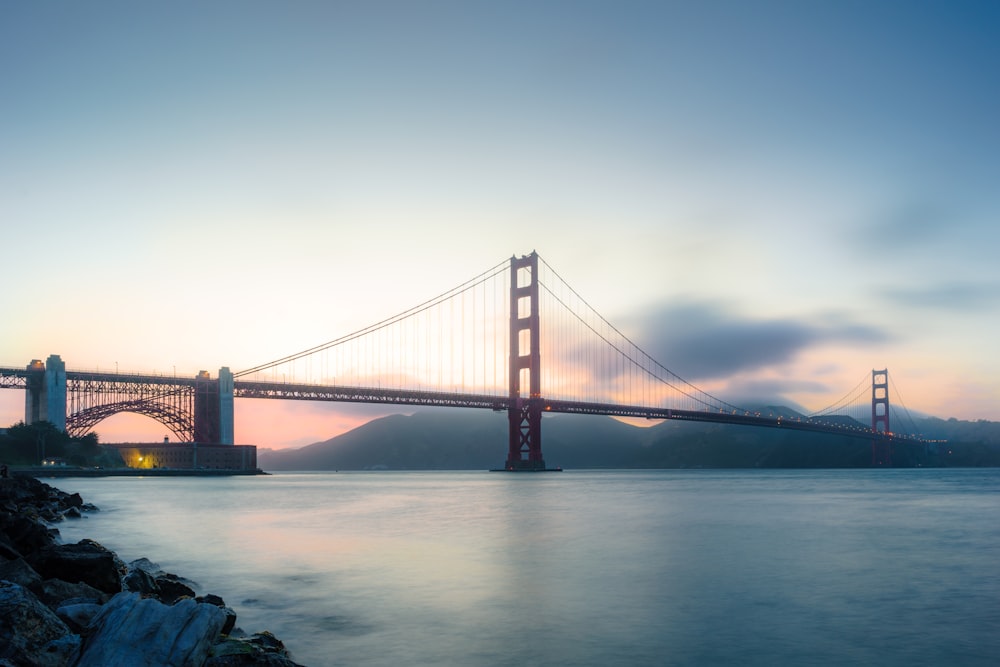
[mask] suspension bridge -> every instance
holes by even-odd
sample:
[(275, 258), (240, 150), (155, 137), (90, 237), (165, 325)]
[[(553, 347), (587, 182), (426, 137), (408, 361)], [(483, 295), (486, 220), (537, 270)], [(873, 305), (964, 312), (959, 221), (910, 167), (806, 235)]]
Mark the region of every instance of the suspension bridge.
[[(508, 450), (503, 469), (513, 471), (547, 471), (542, 449), (541, 423), (544, 413), (569, 413), (658, 420), (687, 420), (830, 433), (872, 439), (872, 465), (890, 465), (893, 441), (920, 441), (911, 418), (891, 404), (888, 370), (873, 370), (839, 401), (805, 418), (736, 406), (694, 386), (657, 361), (591, 307), (535, 252), (506, 260), (458, 286), (401, 313), (334, 340), (235, 373), (223, 366), (214, 379), (206, 370), (191, 378), (150, 374), (67, 370), (58, 354), (20, 368), (0, 368), (0, 387), (25, 390), (25, 423), (47, 421), (76, 437), (88, 433), (102, 420), (120, 412), (140, 413), (162, 423), (182, 442), (233, 445), (235, 398), (353, 402), (488, 409), (507, 413), (509, 424)], [(889, 428), (908, 421), (909, 431)]]

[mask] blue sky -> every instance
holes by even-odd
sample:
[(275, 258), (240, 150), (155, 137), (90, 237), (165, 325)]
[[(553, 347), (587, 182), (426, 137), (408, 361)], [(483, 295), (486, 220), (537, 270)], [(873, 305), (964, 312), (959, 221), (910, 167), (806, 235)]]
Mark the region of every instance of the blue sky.
[[(839, 398), (873, 368), (888, 367), (909, 408), (946, 417), (1000, 419), (1000, 364), (994, 337), (1000, 323), (1000, 273), (995, 256), (1000, 238), (1000, 5), (990, 2), (395, 2), (1, 3), (0, 8), (0, 236), (7, 278), (1, 294), (0, 364), (19, 366), (57, 352), (71, 368), (113, 368), (164, 372), (246, 368), (360, 328), (422, 301), (509, 257), (536, 250), (586, 299), (672, 369), (718, 394), (783, 396), (815, 410)], [(326, 405), (267, 408), (309, 426), (269, 444), (300, 444), (330, 437), (351, 409)], [(20, 419), (23, 398), (10, 390), (0, 397), (0, 422)], [(127, 433), (125, 416), (97, 430)], [(262, 443), (248, 421), (236, 438)]]

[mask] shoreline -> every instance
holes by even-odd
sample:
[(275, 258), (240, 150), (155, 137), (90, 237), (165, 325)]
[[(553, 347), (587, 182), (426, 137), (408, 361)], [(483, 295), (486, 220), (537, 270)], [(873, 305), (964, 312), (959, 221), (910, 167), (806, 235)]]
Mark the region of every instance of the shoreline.
[(39, 478), (96, 477), (152, 477), (197, 476), (211, 477), (226, 476), (253, 476), (270, 474), (260, 469), (248, 470), (160, 468), (141, 469), (133, 468), (80, 468), (57, 466), (35, 466), (31, 467), (10, 467), (10, 476), (21, 476)]
[(57, 523), (81, 519), (83, 515), (100, 509), (19, 469), (14, 476), (0, 478), (0, 664), (28, 664), (49, 667), (92, 667), (121, 664), (189, 665), (205, 667), (234, 667), (238, 665), (285, 667), (304, 667), (293, 661), (283, 643), (267, 630), (248, 635), (236, 626), (237, 614), (219, 595), (195, 592), (199, 585), (162, 569), (146, 557), (125, 563), (114, 552), (87, 538), (70, 545), (60, 541)]

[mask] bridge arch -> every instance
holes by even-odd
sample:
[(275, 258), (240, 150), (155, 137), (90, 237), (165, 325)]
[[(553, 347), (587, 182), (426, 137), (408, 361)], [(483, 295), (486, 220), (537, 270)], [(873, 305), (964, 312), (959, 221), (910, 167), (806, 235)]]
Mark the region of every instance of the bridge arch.
[(128, 412), (144, 415), (153, 419), (167, 427), (177, 438), (180, 442), (192, 442), (194, 438), (194, 419), (191, 413), (175, 406), (142, 399), (137, 399), (99, 405), (84, 409), (66, 417), (66, 429), (70, 436), (79, 437), (88, 433), (101, 421), (116, 414)]

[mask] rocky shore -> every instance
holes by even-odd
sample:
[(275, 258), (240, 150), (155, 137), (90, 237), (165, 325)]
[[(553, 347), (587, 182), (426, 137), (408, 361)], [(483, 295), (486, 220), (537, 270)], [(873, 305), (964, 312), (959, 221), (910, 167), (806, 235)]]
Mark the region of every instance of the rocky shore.
[(116, 554), (91, 539), (62, 545), (55, 523), (80, 518), (83, 512), (98, 510), (76, 494), (68, 494), (29, 476), (0, 479), (0, 667), (103, 667), (133, 665), (227, 667), (261, 665), (276, 667), (296, 667), (281, 641), (266, 631), (248, 635), (236, 627), (237, 614), (217, 595), (196, 595), (194, 583), (174, 574), (163, 572), (156, 564), (144, 558), (125, 564)]

